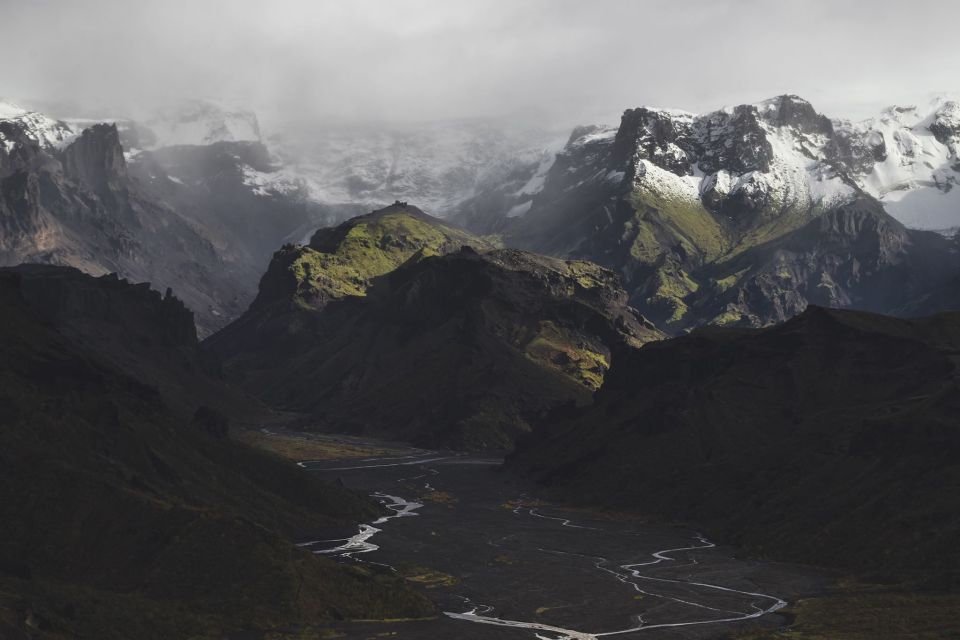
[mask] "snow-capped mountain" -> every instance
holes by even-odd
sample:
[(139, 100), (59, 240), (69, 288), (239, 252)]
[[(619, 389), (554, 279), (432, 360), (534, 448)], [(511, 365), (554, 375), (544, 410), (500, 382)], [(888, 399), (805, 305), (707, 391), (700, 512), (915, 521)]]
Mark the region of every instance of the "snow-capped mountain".
[(513, 207), (500, 209), (500, 232), (507, 244), (559, 256), (587, 258), (620, 271), (636, 306), (660, 325), (676, 329), (707, 322), (759, 324), (782, 320), (802, 310), (808, 302), (834, 306), (857, 306), (890, 312), (954, 274), (955, 248), (947, 239), (908, 231), (884, 212), (883, 205), (912, 226), (940, 229), (960, 223), (960, 210), (923, 208), (923, 199), (952, 197), (956, 171), (954, 105), (946, 102), (926, 116), (896, 124), (885, 121), (857, 125), (829, 120), (800, 97), (790, 95), (698, 115), (676, 110), (641, 107), (625, 111), (619, 127), (584, 127), (576, 129), (553, 163), (523, 217), (507, 218)]
[[(888, 107), (879, 116), (860, 122), (832, 120), (817, 113), (809, 103), (795, 96), (783, 96), (758, 103), (728, 108), (702, 115), (677, 110), (643, 107), (626, 111), (620, 127), (586, 127), (576, 130), (555, 161), (565, 168), (553, 173), (554, 185), (542, 180), (539, 191), (571, 189), (591, 180), (628, 179), (637, 189), (682, 203), (702, 202), (707, 208), (736, 216), (765, 207), (825, 208), (854, 199), (860, 190), (880, 200), (890, 214), (910, 228), (948, 230), (960, 226), (960, 191), (952, 190), (960, 178), (960, 103), (940, 97), (928, 107)], [(595, 150), (615, 147), (620, 164), (632, 163), (629, 174), (625, 165), (599, 174), (601, 167), (588, 170), (599, 157), (606, 163), (606, 155)], [(573, 171), (581, 177), (573, 184), (562, 175)], [(518, 209), (499, 212), (506, 216), (517, 215)]]
[(62, 148), (74, 140), (80, 131), (64, 121), (58, 120), (37, 112), (26, 109), (12, 102), (0, 101), (0, 122), (4, 123), (6, 131), (0, 129), (0, 144), (9, 154), (16, 144), (16, 136), (12, 133), (12, 129), (16, 129), (18, 135), (22, 135), (35, 142), (45, 149)]

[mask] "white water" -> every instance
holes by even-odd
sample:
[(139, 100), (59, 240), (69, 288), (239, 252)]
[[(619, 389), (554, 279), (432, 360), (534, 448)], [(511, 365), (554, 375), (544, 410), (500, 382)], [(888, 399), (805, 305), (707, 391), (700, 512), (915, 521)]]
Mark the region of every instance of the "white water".
[[(492, 612), (492, 607), (485, 605), (475, 605), (465, 613), (443, 612), (450, 618), (482, 624), (527, 629), (534, 632), (534, 636), (539, 640), (596, 640), (602, 637), (614, 636), (662, 628), (669, 628), (742, 621), (756, 618), (783, 608), (787, 602), (773, 595), (739, 590), (714, 584), (654, 577), (640, 573), (637, 567), (648, 567), (666, 562), (676, 562), (668, 553), (712, 548), (716, 545), (698, 534), (695, 539), (702, 544), (656, 551), (651, 554), (652, 560), (647, 562), (626, 564), (618, 566), (624, 573), (607, 567), (611, 560), (600, 556), (585, 556), (547, 549), (537, 549), (542, 552), (563, 555), (577, 555), (594, 558), (596, 569), (609, 573), (641, 594), (669, 600), (681, 604), (718, 613), (724, 617), (699, 619), (679, 622), (648, 624), (640, 613), (635, 616), (637, 624), (620, 630), (601, 632), (590, 632), (568, 629), (540, 623), (503, 619), (488, 614)], [(743, 595), (766, 602), (766, 606), (759, 606), (751, 600), (752, 611), (741, 612), (715, 608), (703, 604), (642, 589), (636, 581), (649, 581), (681, 584)], [(574, 528), (599, 530), (574, 524), (570, 519), (546, 516), (533, 509), (525, 509), (528, 515), (560, 522), (560, 526)], [(518, 515), (524, 507), (513, 509)], [(549, 636), (538, 632), (547, 632)]]
[[(698, 534), (694, 539), (699, 543), (683, 547), (665, 549), (653, 552), (650, 561), (620, 565), (617, 569), (609, 569), (610, 560), (606, 558), (539, 548), (539, 552), (593, 558), (596, 569), (610, 574), (639, 593), (715, 613), (721, 616), (668, 623), (647, 623), (641, 613), (633, 616), (637, 624), (619, 630), (602, 632), (591, 632), (569, 629), (536, 622), (504, 619), (490, 615), (494, 607), (474, 603), (464, 598), (470, 608), (464, 612), (443, 612), (449, 618), (474, 623), (530, 630), (538, 640), (596, 640), (600, 638), (641, 632), (654, 629), (682, 627), (742, 621), (756, 618), (783, 608), (788, 603), (775, 595), (740, 590), (710, 583), (662, 578), (643, 574), (637, 567), (651, 567), (677, 560), (668, 554), (712, 548), (716, 545)], [(335, 555), (357, 560), (355, 555), (373, 552), (380, 548), (370, 540), (382, 530), (376, 526), (395, 518), (414, 516), (422, 504), (384, 493), (375, 493), (393, 513), (366, 524), (360, 525), (358, 533), (346, 539), (311, 541), (298, 546), (309, 547), (322, 543), (337, 542), (343, 543), (329, 548), (315, 549), (313, 553)], [(643, 589), (640, 582), (674, 583), (746, 596), (750, 598), (751, 611), (731, 611)], [(411, 460), (409, 456), (394, 458), (367, 459), (368, 465), (319, 470), (327, 471), (382, 467), (415, 465), (429, 462), (462, 463), (475, 462), (454, 457), (430, 457)], [(512, 511), (520, 516), (524, 511), (529, 516), (558, 522), (562, 527), (600, 531), (601, 529), (576, 524), (570, 519), (545, 515), (532, 508), (524, 508), (522, 504)], [(428, 475), (422, 474), (399, 481), (420, 479)], [(427, 469), (433, 475), (440, 473), (434, 469)], [(698, 564), (694, 557), (691, 564)], [(764, 606), (757, 606), (758, 599)]]
[(351, 558), (356, 560), (355, 554), (370, 553), (381, 548), (370, 540), (383, 529), (376, 527), (392, 519), (419, 515), (415, 511), (422, 507), (422, 503), (406, 500), (400, 497), (381, 493), (372, 494), (381, 500), (387, 509), (394, 512), (381, 517), (369, 524), (361, 524), (357, 534), (348, 538), (332, 540), (318, 540), (301, 543), (296, 546), (308, 548), (326, 542), (342, 542), (342, 544), (327, 548), (315, 549), (308, 549), (315, 554), (325, 554)]

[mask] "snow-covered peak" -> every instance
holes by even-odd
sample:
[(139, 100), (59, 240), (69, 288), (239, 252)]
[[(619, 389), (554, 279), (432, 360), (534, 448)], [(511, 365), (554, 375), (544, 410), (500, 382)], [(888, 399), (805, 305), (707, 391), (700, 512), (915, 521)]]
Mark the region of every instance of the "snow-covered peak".
[(625, 112), (610, 151), (610, 166), (595, 172), (596, 179), (608, 180), (611, 171), (622, 171), (632, 176), (634, 187), (662, 198), (700, 201), (713, 211), (758, 211), (769, 207), (781, 209), (792, 207), (811, 212), (853, 197), (854, 192), (831, 167), (828, 156), (832, 124), (806, 101), (796, 96), (784, 95), (757, 103), (724, 108), (701, 115), (670, 109), (642, 107)]
[(938, 96), (925, 107), (909, 106), (895, 106), (884, 109), (878, 116), (856, 123), (836, 122), (837, 136), (847, 143), (848, 153), (845, 159), (851, 176), (864, 190), (881, 200), (889, 213), (908, 226), (936, 230), (957, 226), (960, 221), (960, 141), (960, 103), (945, 96)]
[(162, 110), (144, 123), (155, 137), (155, 141), (149, 146), (160, 147), (182, 145), (204, 145), (219, 142), (261, 142), (260, 128), (257, 117), (253, 112), (210, 100), (192, 100), (175, 107)]
[[(81, 132), (67, 123), (47, 116), (41, 113), (25, 109), (11, 102), (0, 101), (0, 122), (12, 123), (25, 137), (38, 143), (41, 147), (49, 149), (60, 149), (71, 143)], [(11, 151), (16, 142), (10, 134), (0, 130), (0, 144), (7, 152)]]
[(960, 225), (960, 135), (960, 101), (941, 95), (924, 107), (894, 106), (863, 122), (834, 121), (817, 112), (809, 102), (795, 95), (783, 95), (759, 102), (728, 107), (700, 115), (673, 109), (643, 107), (626, 110), (615, 134), (603, 127), (577, 127), (540, 190), (551, 200), (584, 184), (599, 184), (624, 174), (636, 189), (670, 199), (698, 200), (711, 211), (737, 215), (766, 209), (816, 212), (856, 198), (858, 187), (882, 201), (889, 213), (909, 227), (939, 230)]
[(29, 111), (14, 103), (0, 100), (0, 119), (7, 119), (16, 118), (25, 114)]

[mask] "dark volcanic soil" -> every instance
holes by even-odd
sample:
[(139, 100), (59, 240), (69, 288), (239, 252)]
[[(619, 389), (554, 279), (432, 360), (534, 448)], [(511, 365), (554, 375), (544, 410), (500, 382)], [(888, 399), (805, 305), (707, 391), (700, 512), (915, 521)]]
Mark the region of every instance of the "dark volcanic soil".
[[(693, 530), (648, 524), (634, 518), (563, 509), (539, 503), (534, 493), (501, 470), (495, 458), (420, 451), (412, 457), (302, 463), (306, 469), (340, 478), (346, 485), (421, 503), (414, 516), (393, 518), (376, 525), (381, 530), (366, 540), (378, 549), (341, 557), (343, 562), (386, 563), (424, 584), (424, 590), (446, 614), (434, 620), (338, 624), (334, 630), (349, 638), (547, 638), (722, 638), (747, 627), (784, 625), (785, 617), (775, 612), (762, 613), (821, 589), (827, 579), (808, 568), (735, 558), (733, 549), (712, 545)], [(330, 549), (343, 543), (330, 541), (313, 545), (312, 550)], [(500, 626), (493, 618), (531, 627)], [(457, 619), (447, 614), (477, 613)]]

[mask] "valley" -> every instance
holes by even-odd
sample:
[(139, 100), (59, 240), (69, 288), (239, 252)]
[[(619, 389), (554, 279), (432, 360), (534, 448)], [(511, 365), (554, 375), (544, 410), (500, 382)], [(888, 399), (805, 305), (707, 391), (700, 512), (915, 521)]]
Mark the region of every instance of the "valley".
[(833, 2), (652, 2), (236, 0), (221, 2), (6, 2), (0, 118), (0, 640), (958, 640), (960, 633), (960, 103), (954, 42), (933, 29), (960, 22), (960, 3), (880, 0), (868, 10)]
[[(604, 637), (717, 638), (743, 630), (780, 628), (789, 618), (778, 612), (790, 601), (822, 591), (830, 579), (825, 572), (800, 566), (750, 560), (688, 528), (648, 522), (632, 514), (557, 507), (539, 499), (536, 488), (505, 473), (498, 455), (408, 449), (388, 456), (338, 458), (299, 463), (312, 474), (332, 478), (376, 496), (392, 513), (362, 526), (352, 538), (301, 542), (306, 549), (369, 570), (399, 573), (436, 603), (442, 614), (429, 620), (397, 622), (354, 622), (330, 625), (331, 637), (362, 638), (386, 635), (408, 638), (531, 638), (584, 640)], [(321, 441), (338, 437), (297, 434), (298, 439)], [(374, 450), (385, 448), (381, 443), (365, 441)], [(290, 432), (274, 436), (289, 440)]]

